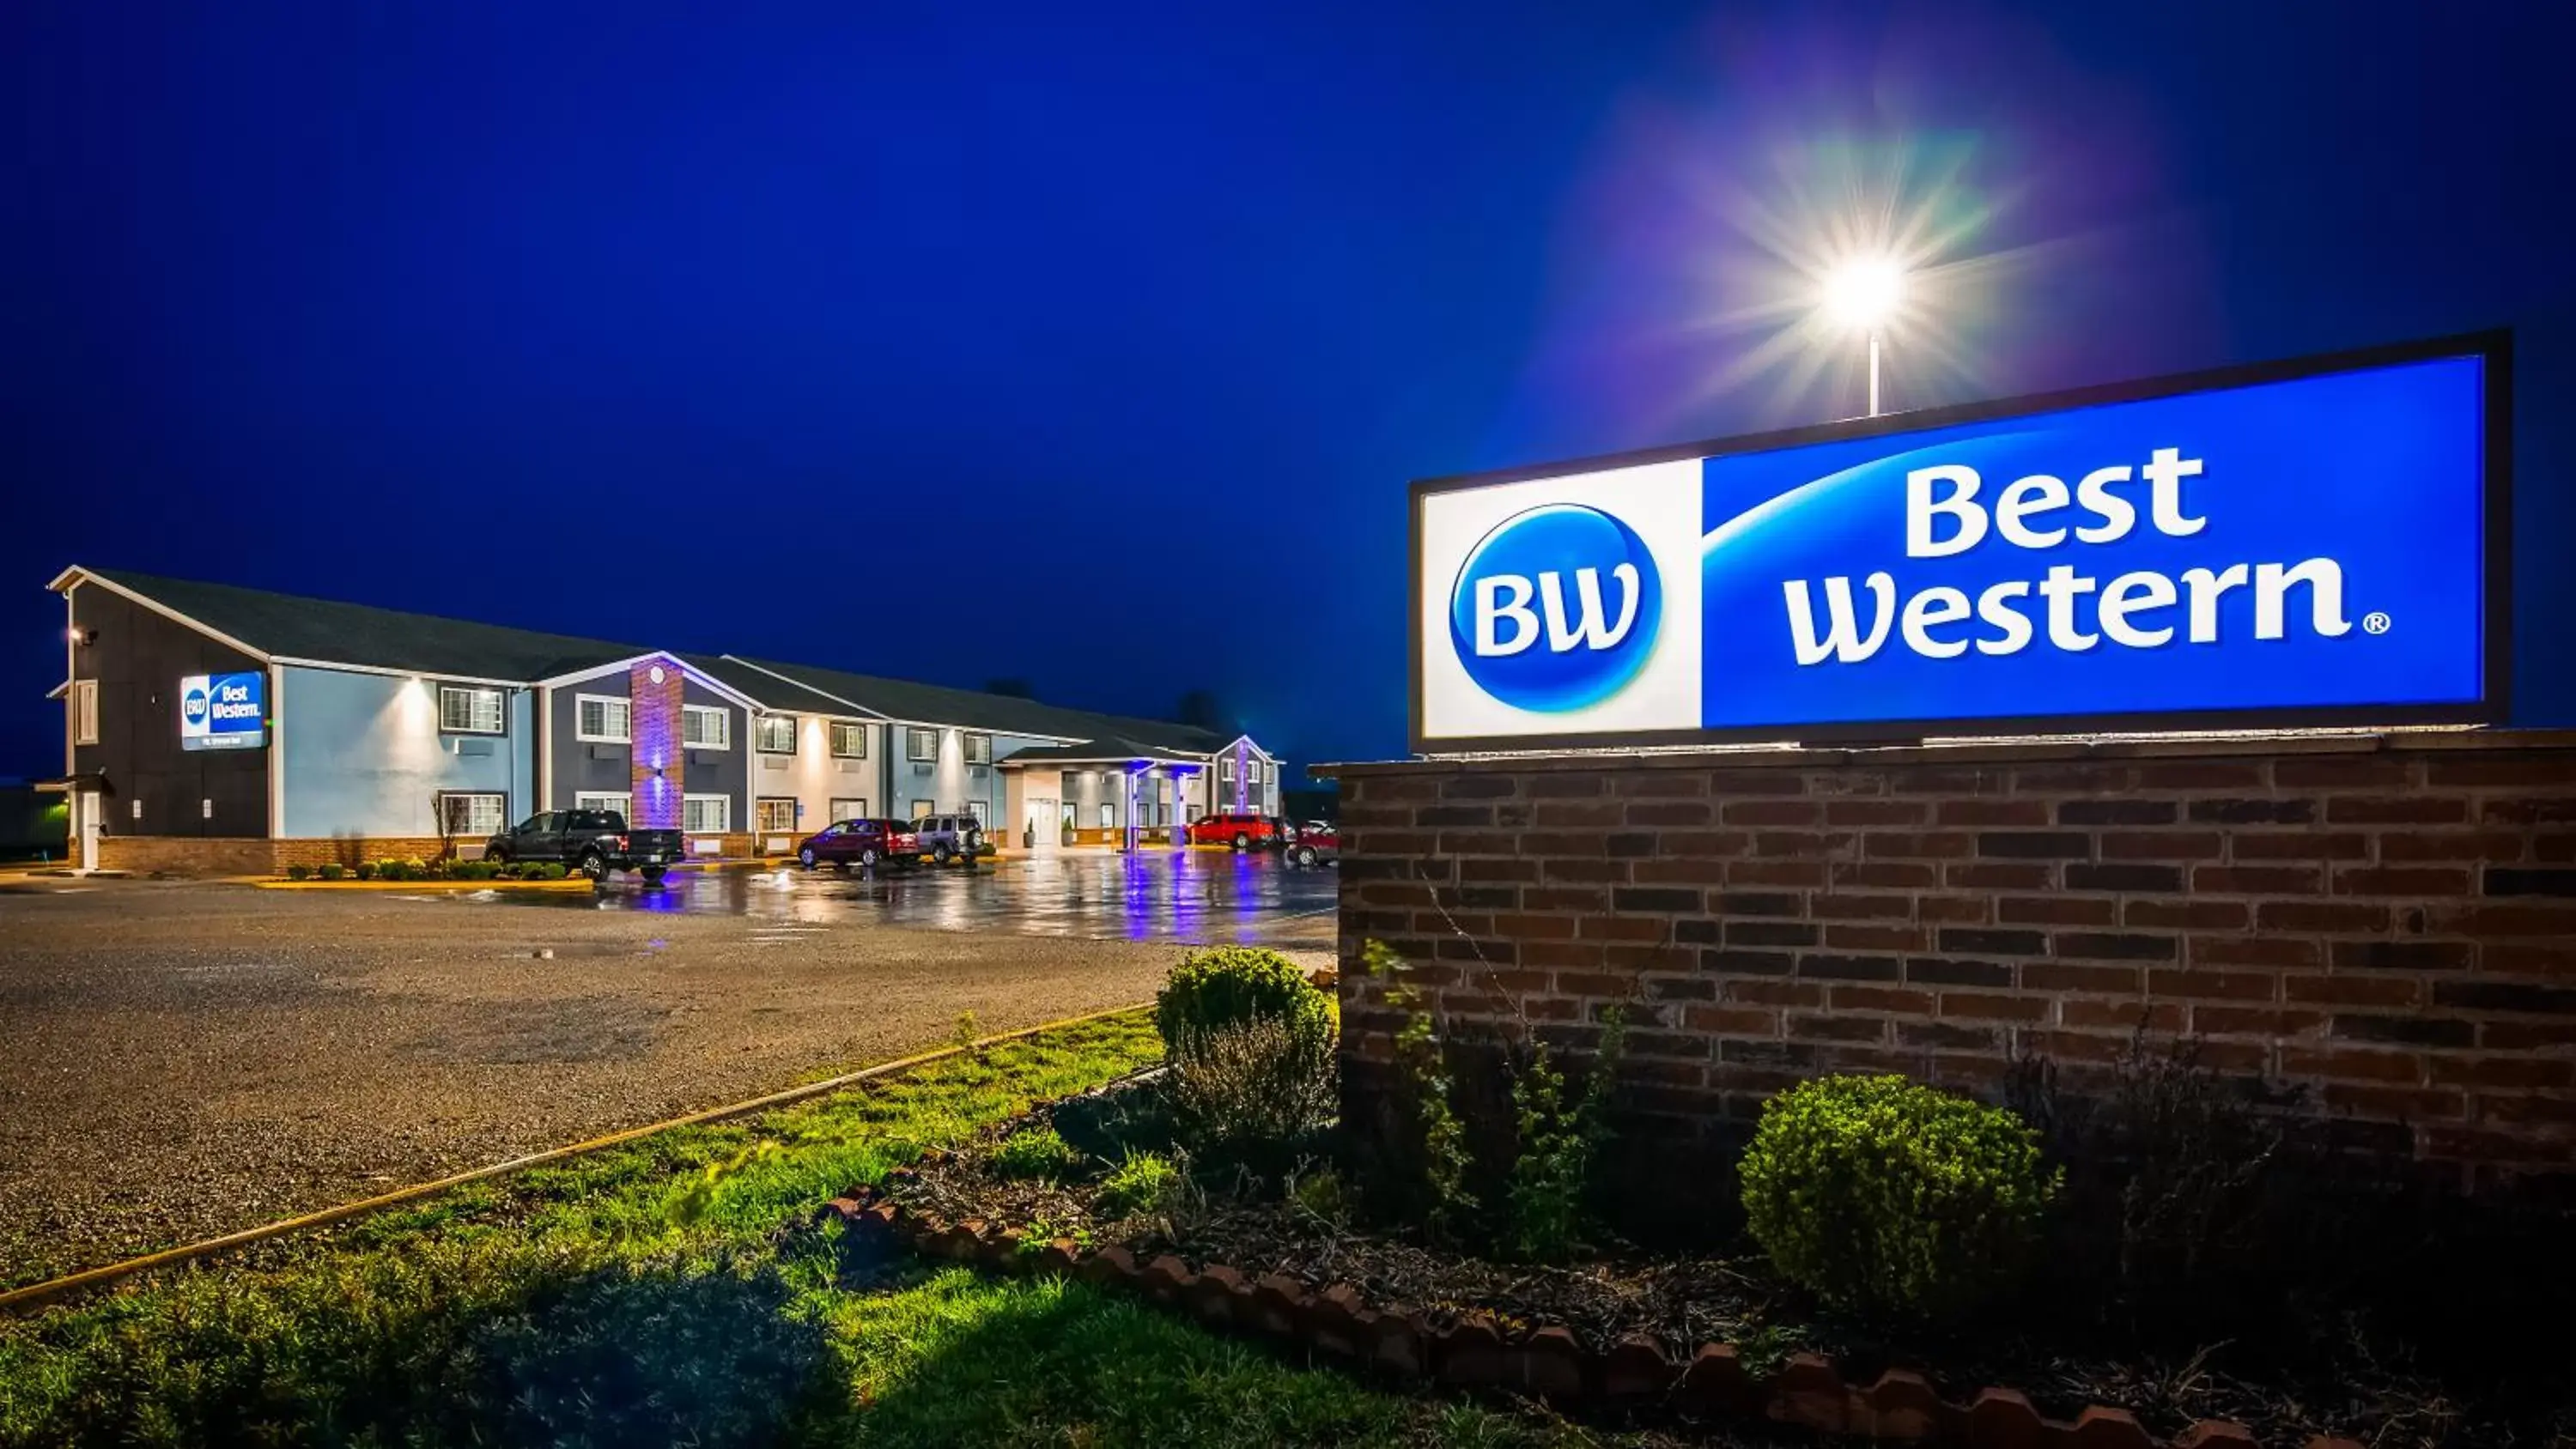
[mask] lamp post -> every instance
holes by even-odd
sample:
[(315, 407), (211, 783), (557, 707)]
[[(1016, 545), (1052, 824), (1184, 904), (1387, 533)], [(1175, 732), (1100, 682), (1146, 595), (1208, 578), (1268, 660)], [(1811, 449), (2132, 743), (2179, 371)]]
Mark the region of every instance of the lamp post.
[(1905, 298), (1905, 274), (1897, 260), (1880, 254), (1849, 259), (1831, 270), (1824, 279), (1824, 308), (1837, 323), (1866, 335), (1868, 371), (1868, 416), (1875, 417), (1881, 414), (1880, 360), (1883, 331)]

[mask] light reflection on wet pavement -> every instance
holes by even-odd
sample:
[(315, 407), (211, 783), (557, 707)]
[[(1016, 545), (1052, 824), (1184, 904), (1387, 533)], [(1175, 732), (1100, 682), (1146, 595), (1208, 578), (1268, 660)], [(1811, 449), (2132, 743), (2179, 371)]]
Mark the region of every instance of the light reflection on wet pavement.
[(996, 931), (1036, 936), (1247, 944), (1326, 949), (1334, 945), (1338, 871), (1331, 867), (1297, 868), (1269, 855), (1162, 849), (1130, 858), (1097, 850), (1020, 857), (972, 868), (922, 866), (873, 874), (783, 867), (691, 870), (672, 875), (661, 888), (646, 888), (632, 876), (616, 875), (591, 896), (546, 892), (478, 894), (471, 902), (541, 908), (670, 912), (748, 917), (755, 938), (787, 942), (818, 927), (866, 923), (921, 929)]

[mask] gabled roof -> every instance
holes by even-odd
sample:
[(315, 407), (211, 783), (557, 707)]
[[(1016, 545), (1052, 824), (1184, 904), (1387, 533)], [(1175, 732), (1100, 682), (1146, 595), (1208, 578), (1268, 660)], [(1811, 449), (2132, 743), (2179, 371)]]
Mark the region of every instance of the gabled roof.
[(1165, 752), (1206, 756), (1230, 742), (1216, 733), (1177, 723), (1101, 714), (983, 692), (867, 676), (811, 666), (727, 656), (732, 661), (782, 677), (862, 710), (894, 720), (963, 726), (984, 730), (1076, 742), (1116, 736)]
[(767, 710), (840, 717), (845, 719), (870, 720), (881, 718), (872, 712), (815, 690), (782, 675), (729, 656), (680, 655), (687, 667), (725, 683)]
[[(640, 646), (121, 570), (72, 567), (48, 585), (59, 593), (86, 581), (112, 590), (268, 661), (523, 684), (547, 681), (666, 651)], [(1009, 696), (742, 657), (670, 654), (692, 672), (764, 709), (860, 719), (878, 718), (1085, 744), (1120, 759), (1208, 756), (1233, 745), (1225, 734), (1181, 724), (1063, 708)]]
[(95, 581), (274, 660), (513, 682), (532, 681), (654, 652), (642, 647), (246, 588), (127, 572), (75, 567), (54, 581), (57, 592), (83, 580)]
[(1124, 737), (1111, 736), (1063, 745), (1037, 747), (1016, 751), (997, 762), (1005, 768), (1035, 764), (1121, 764), (1151, 762), (1183, 762), (1202, 765), (1207, 763), (1207, 750), (1185, 751), (1160, 747)]

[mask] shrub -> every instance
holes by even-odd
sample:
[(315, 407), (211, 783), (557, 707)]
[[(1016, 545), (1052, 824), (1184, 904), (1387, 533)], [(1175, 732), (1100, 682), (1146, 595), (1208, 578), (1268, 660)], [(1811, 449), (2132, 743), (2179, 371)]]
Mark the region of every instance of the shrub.
[(315, 873), (318, 878), (325, 881), (337, 881), (343, 879), (347, 872), (343, 866), (337, 863), (325, 863), (317, 868)]
[(1003, 1139), (993, 1154), (994, 1169), (1006, 1178), (1053, 1179), (1066, 1175), (1078, 1161), (1076, 1154), (1054, 1129), (1043, 1127), (1024, 1130)]
[(1332, 1031), (1328, 1001), (1283, 955), (1263, 948), (1221, 947), (1190, 952), (1171, 973), (1156, 1000), (1156, 1025), (1168, 1052), (1177, 1056), (1182, 1039), (1261, 1018), (1285, 1019), (1318, 1038), (1329, 1039)]
[(523, 879), (550, 881), (560, 881), (567, 878), (568, 870), (563, 864), (554, 862), (531, 863), (523, 868)]
[(398, 860), (387, 859), (376, 863), (375, 874), (377, 879), (392, 882), (399, 882), (410, 878), (413, 873), (406, 863)]
[(453, 879), (475, 881), (494, 879), (497, 867), (490, 862), (458, 860), (450, 865), (449, 874)]
[(1346, 1225), (1353, 1216), (1350, 1191), (1339, 1173), (1327, 1165), (1298, 1176), (1290, 1184), (1289, 1199), (1299, 1210), (1319, 1221), (1337, 1227)]
[(1381, 982), (1384, 1003), (1406, 1015), (1393, 1043), (1396, 1086), (1386, 1125), (1389, 1139), (1377, 1151), (1384, 1170), (1368, 1178), (1374, 1202), (1417, 1220), (1436, 1235), (1461, 1232), (1478, 1202), (1465, 1183), (1471, 1162), (1464, 1123), (1450, 1101), (1453, 1083), (1428, 996), (1404, 980), (1405, 963), (1393, 949), (1374, 939), (1363, 944), (1363, 967)]
[(378, 875), (378, 868), (375, 863), (362, 861), (357, 864), (354, 871), (355, 878), (360, 881), (370, 881), (376, 879)]
[(1893, 1077), (1820, 1077), (1771, 1098), (1740, 1169), (1748, 1229), (1783, 1275), (1838, 1306), (1926, 1317), (1963, 1313), (2000, 1288), (2027, 1262), (2063, 1175), (2043, 1167), (2035, 1133), (2014, 1115)]
[(302, 881), (308, 879), (312, 873), (311, 868), (300, 863), (289, 865), (286, 869), (286, 878), (292, 881)]
[(1162, 1212), (1181, 1186), (1182, 1176), (1167, 1158), (1153, 1152), (1131, 1154), (1102, 1181), (1095, 1204), (1103, 1217), (1113, 1218)]
[(1566, 1081), (1545, 1044), (1533, 1044), (1528, 1062), (1515, 1073), (1512, 1088), (1518, 1142), (1508, 1192), (1511, 1246), (1522, 1257), (1544, 1262), (1563, 1261), (1576, 1245), (1584, 1227), (1596, 1153), (1609, 1136), (1608, 1109), (1625, 1038), (1624, 1013), (1615, 1006), (1603, 1016), (1604, 1032), (1580, 1097), (1568, 1102)]
[(1329, 1025), (1310, 1017), (1256, 1016), (1227, 1026), (1184, 1028), (1172, 1050), (1165, 1091), (1179, 1136), (1192, 1150), (1215, 1158), (1264, 1168), (1278, 1165), (1288, 1152), (1330, 1121), (1339, 1097)]

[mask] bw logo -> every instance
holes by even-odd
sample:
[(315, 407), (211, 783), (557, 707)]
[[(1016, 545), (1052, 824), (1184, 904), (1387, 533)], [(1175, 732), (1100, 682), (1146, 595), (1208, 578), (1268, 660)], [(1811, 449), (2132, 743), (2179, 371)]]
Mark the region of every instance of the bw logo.
[(1458, 659), (1479, 687), (1508, 705), (1539, 712), (1569, 712), (1608, 699), (1633, 679), (1651, 654), (1659, 623), (1662, 585), (1650, 552), (1635, 530), (1611, 515), (1580, 505), (1552, 504), (1528, 510), (1502, 522), (1472, 549), (1453, 586), (1451, 632)]

